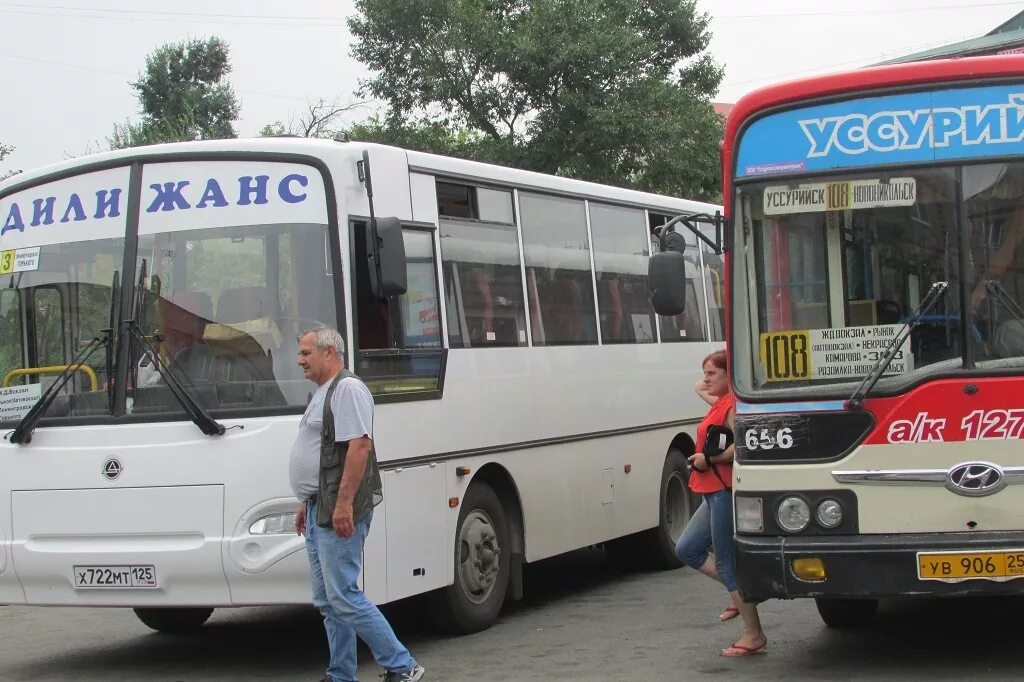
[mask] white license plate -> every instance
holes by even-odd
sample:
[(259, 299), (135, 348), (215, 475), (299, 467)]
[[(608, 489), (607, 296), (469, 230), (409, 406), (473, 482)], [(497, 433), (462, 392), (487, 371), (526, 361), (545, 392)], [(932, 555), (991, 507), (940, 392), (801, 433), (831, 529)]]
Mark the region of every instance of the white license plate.
[(100, 588), (157, 588), (155, 569), (152, 565), (119, 565), (117, 566), (74, 566), (73, 571), (75, 588), (81, 589)]

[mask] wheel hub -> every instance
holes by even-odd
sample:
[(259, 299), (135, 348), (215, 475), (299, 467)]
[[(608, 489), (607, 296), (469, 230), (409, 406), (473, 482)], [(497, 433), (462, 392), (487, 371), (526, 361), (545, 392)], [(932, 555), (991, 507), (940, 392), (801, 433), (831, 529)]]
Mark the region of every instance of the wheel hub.
[(459, 539), (460, 554), (459, 559), (459, 577), (467, 597), (474, 603), (481, 603), (487, 599), (492, 591), (499, 572), (501, 548), (491, 520), (484, 511), (477, 509), (468, 514), (460, 528)]

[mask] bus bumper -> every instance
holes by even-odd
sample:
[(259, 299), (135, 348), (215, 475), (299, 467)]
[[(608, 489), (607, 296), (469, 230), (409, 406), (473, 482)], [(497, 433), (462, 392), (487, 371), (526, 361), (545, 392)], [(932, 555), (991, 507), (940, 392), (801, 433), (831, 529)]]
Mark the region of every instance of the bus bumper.
[[(936, 533), (851, 536), (771, 537), (736, 536), (736, 572), (740, 592), (748, 600), (782, 599), (817, 597), (874, 598), (917, 595), (924, 596), (957, 596), (1019, 594), (1024, 593), (1024, 575), (1011, 579), (971, 579), (952, 582), (918, 578), (918, 552), (993, 552), (1016, 551), (1024, 555), (1024, 530), (968, 533)], [(792, 564), (795, 559), (819, 558), (823, 563), (826, 577), (818, 581), (803, 580), (794, 575)]]

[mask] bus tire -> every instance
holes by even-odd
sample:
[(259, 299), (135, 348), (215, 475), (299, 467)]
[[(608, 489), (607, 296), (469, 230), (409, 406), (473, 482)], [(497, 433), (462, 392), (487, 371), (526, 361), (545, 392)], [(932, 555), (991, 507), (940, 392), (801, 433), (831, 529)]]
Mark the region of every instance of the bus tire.
[(511, 540), (505, 510), (493, 489), (485, 483), (475, 482), (469, 488), (461, 504), (454, 545), (454, 579), (452, 585), (435, 593), (432, 613), (434, 621), (441, 629), (452, 634), (469, 634), (486, 629), (496, 620), (506, 597), (510, 576)]
[(687, 460), (683, 453), (676, 449), (670, 449), (665, 458), (659, 491), (659, 522), (657, 527), (639, 533), (614, 540), (606, 544), (606, 549), (612, 561), (621, 568), (647, 570), (668, 570), (678, 568), (682, 565), (675, 553), (675, 545), (685, 526), (696, 510), (694, 495), (688, 489)]
[(815, 602), (821, 618), (825, 625), (831, 628), (842, 629), (849, 629), (867, 626), (873, 621), (877, 610), (878, 599), (856, 599), (816, 598)]
[(185, 634), (195, 632), (209, 619), (213, 612), (214, 608), (134, 608), (134, 613), (141, 622), (155, 631), (166, 634)]

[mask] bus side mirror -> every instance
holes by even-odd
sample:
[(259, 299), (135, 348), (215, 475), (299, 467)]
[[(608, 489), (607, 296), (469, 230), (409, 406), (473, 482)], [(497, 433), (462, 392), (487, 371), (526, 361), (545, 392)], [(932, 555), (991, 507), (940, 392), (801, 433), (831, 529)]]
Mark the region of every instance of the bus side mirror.
[(373, 295), (380, 299), (405, 294), (407, 290), (407, 265), (402, 226), (399, 218), (385, 217), (371, 221), (369, 240), (371, 264), (371, 286)]
[(649, 261), (648, 270), (648, 285), (652, 304), (656, 313), (663, 316), (675, 316), (684, 312), (686, 301), (686, 260), (684, 254), (678, 251), (664, 251), (652, 255)]

